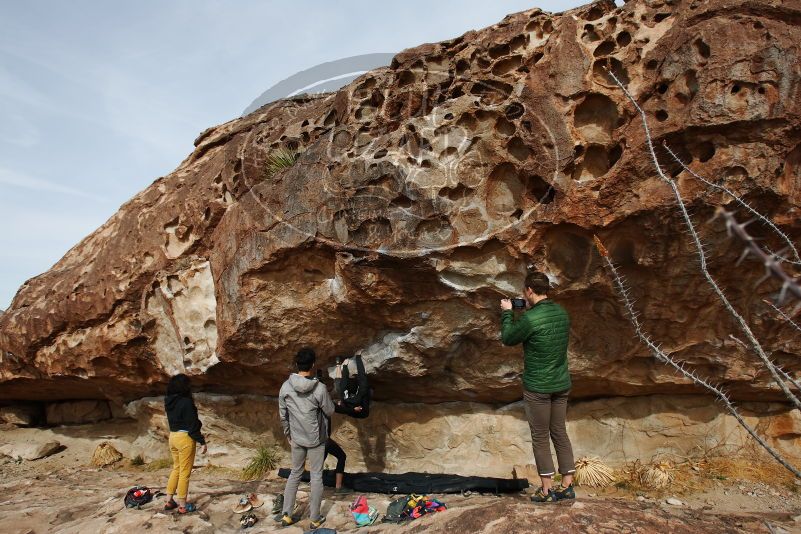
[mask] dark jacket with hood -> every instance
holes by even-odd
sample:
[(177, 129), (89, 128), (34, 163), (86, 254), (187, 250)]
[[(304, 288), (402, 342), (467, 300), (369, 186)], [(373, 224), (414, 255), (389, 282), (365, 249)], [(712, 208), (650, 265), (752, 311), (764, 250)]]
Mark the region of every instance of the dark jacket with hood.
[(200, 431), (202, 424), (199, 419), (196, 407), (193, 400), (190, 396), (185, 396), (177, 394), (170, 394), (165, 397), (164, 401), (170, 432), (187, 431), (190, 437), (199, 444), (204, 445), (206, 441)]

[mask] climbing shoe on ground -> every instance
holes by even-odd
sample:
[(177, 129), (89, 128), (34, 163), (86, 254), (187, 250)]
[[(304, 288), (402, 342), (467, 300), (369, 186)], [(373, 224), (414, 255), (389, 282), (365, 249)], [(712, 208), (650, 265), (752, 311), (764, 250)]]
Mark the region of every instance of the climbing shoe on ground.
[(539, 503), (551, 502), (555, 502), (556, 500), (553, 490), (549, 489), (547, 493), (543, 491), (541, 486), (530, 498), (532, 502)]
[(552, 490), (553, 495), (557, 501), (564, 500), (575, 499), (575, 492), (572, 484), (566, 487), (559, 486)]
[(283, 506), (284, 499), (283, 494), (278, 494), (273, 501), (272, 514), (281, 514)]
[(288, 514), (284, 514), (281, 519), (281, 525), (285, 527), (292, 525), (298, 522), (298, 519)]
[(315, 521), (316, 520), (311, 520), (310, 523), (310, 529), (313, 530), (320, 528), (323, 523), (324, 523), (326, 519), (325, 517), (321, 517), (321, 518)]
[[(291, 515), (291, 517), (296, 518), (300, 516), (300, 505), (296, 503), (293, 508)], [(285, 514), (279, 510), (278, 514), (275, 514), (273, 517), (276, 522), (281, 522)]]

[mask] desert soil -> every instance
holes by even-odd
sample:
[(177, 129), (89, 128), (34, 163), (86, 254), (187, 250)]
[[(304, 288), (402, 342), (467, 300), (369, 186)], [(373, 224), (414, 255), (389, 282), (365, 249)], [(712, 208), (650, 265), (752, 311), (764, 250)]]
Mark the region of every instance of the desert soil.
[[(154, 469), (154, 465), (134, 466), (127, 458), (108, 468), (92, 467), (89, 462), (94, 447), (104, 439), (129, 439), (136, 431), (129, 425), (106, 424), (50, 429), (25, 429), (7, 428), (0, 432), (0, 445), (14, 441), (57, 440), (67, 447), (53, 456), (34, 461), (18, 461), (7, 457), (0, 460), (0, 532), (12, 534), (79, 533), (183, 533), (268, 532), (299, 533), (309, 528), (305, 486), (301, 486), (300, 503), (304, 516), (298, 526), (281, 529), (269, 514), (273, 497), (283, 490), (283, 481), (270, 474), (260, 481), (241, 481), (236, 471), (208, 465), (195, 469), (190, 488), (191, 498), (199, 506), (199, 512), (185, 516), (162, 511), (162, 496), (139, 510), (123, 508), (123, 496), (129, 487), (139, 484), (163, 490), (170, 468)], [(600, 490), (579, 488), (577, 501), (545, 505), (530, 504), (527, 495), (437, 495), (450, 509), (403, 526), (379, 524), (357, 530), (364, 533), (381, 532), (502, 532), (506, 534), (529, 532), (674, 532), (678, 533), (719, 532), (801, 532), (801, 488), (787, 480), (759, 481), (726, 477), (694, 485), (703, 489), (656, 494), (617, 487)], [(353, 496), (337, 496), (327, 488), (322, 509), (327, 518), (325, 526), (341, 532), (357, 532), (347, 509)], [(261, 495), (266, 504), (254, 511), (260, 522), (246, 531), (239, 526), (239, 515), (231, 511), (241, 495), (252, 492)], [(367, 494), (369, 503), (383, 513), (392, 496)], [(670, 496), (682, 501), (680, 507), (666, 503)]]

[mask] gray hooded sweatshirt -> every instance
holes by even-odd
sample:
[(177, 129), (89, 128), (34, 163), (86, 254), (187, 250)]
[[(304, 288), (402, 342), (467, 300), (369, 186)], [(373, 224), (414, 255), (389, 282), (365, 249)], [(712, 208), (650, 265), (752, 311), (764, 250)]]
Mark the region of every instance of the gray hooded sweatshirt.
[(311, 448), (325, 443), (329, 434), (328, 419), (334, 412), (334, 405), (326, 387), (316, 379), (304, 377), (294, 372), (283, 384), (279, 393), (279, 414), (284, 434), (290, 439), (294, 445)]

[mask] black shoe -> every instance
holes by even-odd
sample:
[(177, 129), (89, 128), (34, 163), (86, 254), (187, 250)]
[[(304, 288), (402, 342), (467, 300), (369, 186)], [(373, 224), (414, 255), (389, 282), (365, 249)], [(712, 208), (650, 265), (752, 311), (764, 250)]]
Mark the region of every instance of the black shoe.
[(278, 494), (273, 501), (272, 512), (273, 515), (282, 513), (283, 503), (284, 499), (283, 494)]
[(576, 498), (575, 492), (572, 484), (566, 487), (559, 486), (552, 490), (556, 501), (565, 500), (570, 500)]

